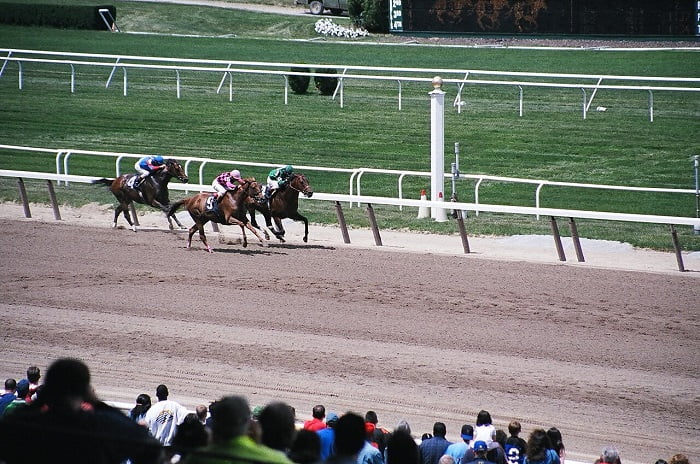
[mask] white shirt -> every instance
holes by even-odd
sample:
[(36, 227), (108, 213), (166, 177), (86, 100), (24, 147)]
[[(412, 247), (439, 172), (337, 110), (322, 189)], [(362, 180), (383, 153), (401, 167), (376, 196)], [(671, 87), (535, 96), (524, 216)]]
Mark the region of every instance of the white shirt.
[(157, 402), (147, 412), (145, 418), (145, 422), (154, 438), (160, 441), (165, 446), (170, 446), (178, 426), (183, 422), (185, 417), (188, 413), (187, 409), (175, 401), (167, 400)]

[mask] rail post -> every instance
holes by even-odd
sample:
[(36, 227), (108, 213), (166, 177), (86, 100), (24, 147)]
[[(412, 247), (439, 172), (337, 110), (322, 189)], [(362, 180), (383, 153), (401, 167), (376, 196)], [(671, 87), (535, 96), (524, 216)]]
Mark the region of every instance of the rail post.
[(566, 261), (566, 258), (562, 244), (561, 238), (555, 216), (550, 216), (551, 227), (555, 244), (560, 261)]
[[(694, 162), (694, 166), (695, 188), (696, 210), (696, 218), (700, 218), (700, 184), (699, 173), (700, 159), (700, 155), (693, 155)], [(694, 225), (694, 235), (700, 235), (700, 225)]]
[(679, 242), (676, 229), (674, 225), (670, 224), (671, 235), (678, 266), (680, 272), (685, 272), (685, 269), (682, 256)]
[(60, 210), (59, 209), (52, 181), (47, 179), (47, 186), (50, 199), (53, 210), (55, 220), (61, 220)]
[[(431, 201), (444, 201), (444, 104), (445, 92), (441, 90), (443, 79), (439, 76), (435, 76), (432, 81), (434, 90), (429, 93), (431, 101)], [(447, 222), (446, 210), (443, 208), (431, 208), (431, 217), (437, 222)]]
[(347, 244), (351, 244), (348, 231), (341, 204), (338, 200), (335, 203), (336, 214), (341, 231), (344, 243)]
[(571, 232), (573, 243), (577, 257), (578, 262), (585, 262), (585, 259), (582, 250), (576, 224), (574, 218), (570, 216), (569, 220), (569, 224)]
[(367, 206), (367, 212), (370, 223), (374, 238), (376, 246), (382, 246), (382, 241), (377, 224), (376, 218), (374, 212), (372, 205), (368, 203)]
[(19, 193), (23, 204), (25, 218), (32, 218), (28, 200), (25, 186), (24, 182), (22, 178), (18, 178), (17, 181)]

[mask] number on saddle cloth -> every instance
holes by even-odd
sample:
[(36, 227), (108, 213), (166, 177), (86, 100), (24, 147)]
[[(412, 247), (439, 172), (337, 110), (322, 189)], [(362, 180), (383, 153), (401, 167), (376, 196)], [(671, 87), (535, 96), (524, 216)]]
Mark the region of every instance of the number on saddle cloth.
[(206, 211), (216, 213), (218, 216), (219, 208), (216, 194), (212, 194), (206, 198), (205, 207)]
[(135, 183), (139, 176), (137, 175), (139, 174), (133, 174), (128, 178), (126, 183), (128, 187), (133, 188), (131, 189), (135, 189), (138, 187), (135, 187)]

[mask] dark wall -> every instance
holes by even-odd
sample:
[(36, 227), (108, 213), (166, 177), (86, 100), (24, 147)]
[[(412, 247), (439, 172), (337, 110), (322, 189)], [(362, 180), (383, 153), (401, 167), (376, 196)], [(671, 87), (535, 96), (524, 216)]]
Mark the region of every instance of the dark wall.
[(402, 0), (403, 31), (414, 31), (493, 33), (600, 34), (623, 35), (694, 35), (697, 22), (695, 0)]

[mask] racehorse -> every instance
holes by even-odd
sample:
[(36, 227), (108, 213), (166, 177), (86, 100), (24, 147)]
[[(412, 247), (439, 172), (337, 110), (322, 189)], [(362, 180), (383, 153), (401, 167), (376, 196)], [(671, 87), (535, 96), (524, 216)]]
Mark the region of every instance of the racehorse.
[[(309, 198), (313, 196), (313, 191), (306, 176), (296, 172), (289, 180), (285, 187), (277, 190), (273, 195), (268, 202), (260, 203), (248, 204), (247, 208), (251, 218), (251, 222), (253, 226), (259, 229), (255, 216), (255, 210), (261, 211), (265, 219), (266, 225), (281, 242), (285, 242), (284, 237), (285, 233), (281, 219), (288, 218), (298, 221), (303, 221), (305, 226), (305, 231), (303, 239), (305, 243), (308, 241), (308, 222), (307, 218), (298, 212), (298, 199), (300, 193)], [(273, 230), (271, 219), (273, 218), (276, 226)], [(268, 236), (266, 230), (264, 235)]]
[(226, 225), (240, 225), (243, 236), (243, 247), (247, 247), (247, 240), (245, 232), (246, 227), (260, 240), (261, 246), (265, 246), (264, 240), (251, 225), (246, 216), (247, 206), (264, 200), (260, 185), (252, 178), (245, 178), (238, 188), (233, 191), (229, 191), (218, 201), (209, 193), (202, 193), (174, 202), (168, 210), (168, 215), (172, 216), (180, 207), (184, 206), (195, 223), (189, 230), (187, 248), (190, 248), (193, 235), (197, 231), (208, 252), (213, 253), (213, 249), (208, 244), (204, 231), (204, 225), (209, 221)]
[[(117, 199), (118, 204), (115, 208), (113, 228), (117, 228), (118, 215), (123, 212), (124, 217), (130, 225), (132, 230), (136, 232), (136, 228), (130, 216), (128, 207), (133, 202), (144, 204), (160, 209), (166, 213), (170, 206), (169, 193), (167, 185), (174, 176), (184, 183), (188, 183), (188, 177), (180, 163), (173, 159), (165, 159), (165, 169), (159, 169), (142, 181), (138, 189), (132, 188), (132, 180), (139, 174), (126, 174), (114, 179), (101, 178), (92, 182), (110, 186), (110, 190)], [(172, 216), (180, 228), (185, 228), (176, 217), (167, 214), (170, 231), (174, 229), (171, 218)]]

